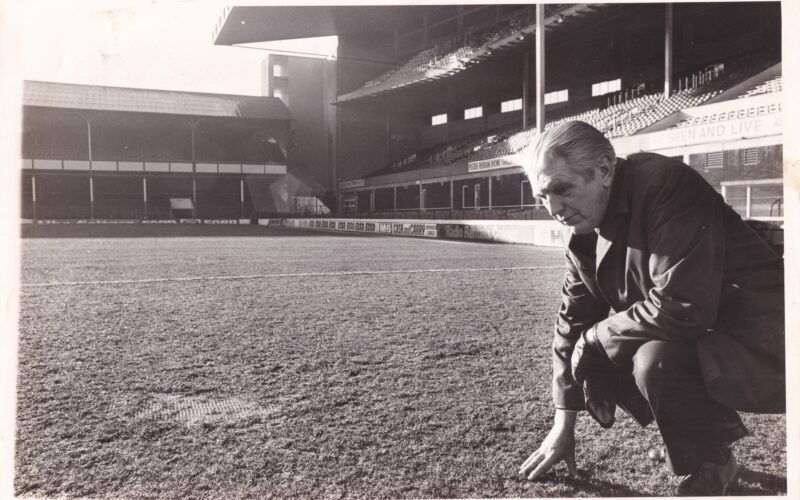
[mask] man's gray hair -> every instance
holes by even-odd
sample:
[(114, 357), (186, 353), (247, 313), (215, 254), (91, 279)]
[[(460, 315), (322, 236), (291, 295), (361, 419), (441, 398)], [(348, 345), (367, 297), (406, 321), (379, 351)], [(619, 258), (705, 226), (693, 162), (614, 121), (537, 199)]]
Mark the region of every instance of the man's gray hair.
[(535, 146), (530, 167), (531, 173), (537, 172), (540, 165), (545, 165), (555, 158), (561, 158), (578, 171), (587, 179), (593, 179), (600, 157), (607, 156), (610, 161), (614, 162), (616, 157), (614, 149), (609, 140), (598, 130), (592, 126), (582, 121), (569, 121), (551, 128), (541, 135)]

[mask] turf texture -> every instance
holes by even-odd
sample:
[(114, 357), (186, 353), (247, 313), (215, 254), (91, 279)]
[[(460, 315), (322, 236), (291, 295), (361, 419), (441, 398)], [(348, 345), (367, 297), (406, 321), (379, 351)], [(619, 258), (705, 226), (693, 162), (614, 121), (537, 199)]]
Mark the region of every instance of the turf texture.
[[(578, 476), (570, 476), (562, 463), (536, 483), (519, 478), (516, 470), (548, 431), (553, 413), (550, 398), (550, 342), (562, 275), (560, 250), (521, 246), (446, 242), (406, 238), (343, 236), (262, 231), (254, 235), (168, 238), (39, 238), (23, 240), (15, 489), (21, 496), (126, 498), (404, 498), (670, 495), (677, 482), (665, 465), (647, 459), (647, 448), (660, 442), (655, 427), (641, 429), (621, 412), (613, 429), (604, 431), (582, 414), (578, 426)], [(735, 495), (786, 494), (785, 417), (743, 415), (752, 434), (734, 447), (743, 471)]]

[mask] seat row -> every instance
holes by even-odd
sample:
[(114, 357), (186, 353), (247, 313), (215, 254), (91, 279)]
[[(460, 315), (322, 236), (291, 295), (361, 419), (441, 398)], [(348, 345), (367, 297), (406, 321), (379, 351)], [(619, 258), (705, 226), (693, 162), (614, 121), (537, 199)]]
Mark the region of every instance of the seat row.
[(762, 94), (773, 93), (782, 91), (782, 74), (775, 77), (744, 92), (739, 98), (744, 98)]
[(782, 103), (775, 103), (767, 105), (751, 106), (751, 107), (699, 116), (696, 116), (682, 121), (677, 124), (677, 127), (685, 127), (709, 124), (710, 123), (715, 123), (738, 119), (748, 118), (782, 112)]
[[(489, 46), (507, 37), (521, 34), (523, 29), (532, 25), (535, 21), (529, 9), (524, 9), (504, 22), (487, 29), (478, 29), (440, 43), (417, 53), (403, 63), (367, 82), (350, 95), (355, 97), (398, 88), (453, 72), (462, 70)], [(568, 4), (551, 4), (546, 7), (546, 15), (551, 16), (568, 7)]]

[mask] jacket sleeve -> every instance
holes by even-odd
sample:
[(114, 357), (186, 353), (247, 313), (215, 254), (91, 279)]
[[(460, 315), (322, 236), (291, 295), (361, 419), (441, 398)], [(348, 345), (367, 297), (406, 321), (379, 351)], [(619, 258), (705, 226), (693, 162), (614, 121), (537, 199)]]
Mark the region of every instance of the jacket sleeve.
[(610, 316), (597, 324), (597, 336), (609, 358), (619, 366), (628, 367), (635, 352), (642, 343), (649, 340), (683, 341), (696, 339), (715, 323), (721, 294), (724, 253), (724, 236), (722, 202), (717, 193), (694, 172), (683, 169), (674, 169), (648, 198), (643, 219), (647, 248), (642, 251), (647, 255), (649, 287), (645, 298), (626, 309)]
[(567, 254), (566, 263), (566, 271), (562, 289), (562, 302), (558, 311), (552, 348), (553, 352), (553, 378), (552, 383), (553, 401), (556, 408), (571, 410), (584, 410), (584, 397), (582, 388), (572, 377), (570, 359), (574, 345), (582, 332), (604, 318), (608, 316), (609, 306), (604, 300), (600, 300), (593, 296), (581, 279), (575, 265)]

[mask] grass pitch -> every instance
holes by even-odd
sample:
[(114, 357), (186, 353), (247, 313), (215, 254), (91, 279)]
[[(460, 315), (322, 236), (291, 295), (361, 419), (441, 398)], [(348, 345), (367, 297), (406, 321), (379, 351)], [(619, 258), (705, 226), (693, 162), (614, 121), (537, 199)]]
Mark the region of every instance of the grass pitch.
[[(19, 345), (18, 418), (15, 489), (18, 495), (61, 497), (262, 498), (267, 497), (344, 498), (613, 496), (670, 494), (677, 482), (665, 465), (647, 460), (647, 447), (660, 442), (654, 426), (643, 430), (620, 412), (615, 428), (604, 432), (584, 414), (578, 420), (578, 477), (570, 477), (562, 463), (540, 481), (530, 483), (515, 474), (551, 426), (550, 344), (562, 273), (561, 250), (399, 238), (320, 235), (263, 231), (258, 236), (24, 240)], [(734, 447), (742, 468), (738, 494), (786, 494), (785, 417), (744, 415), (752, 434)]]

